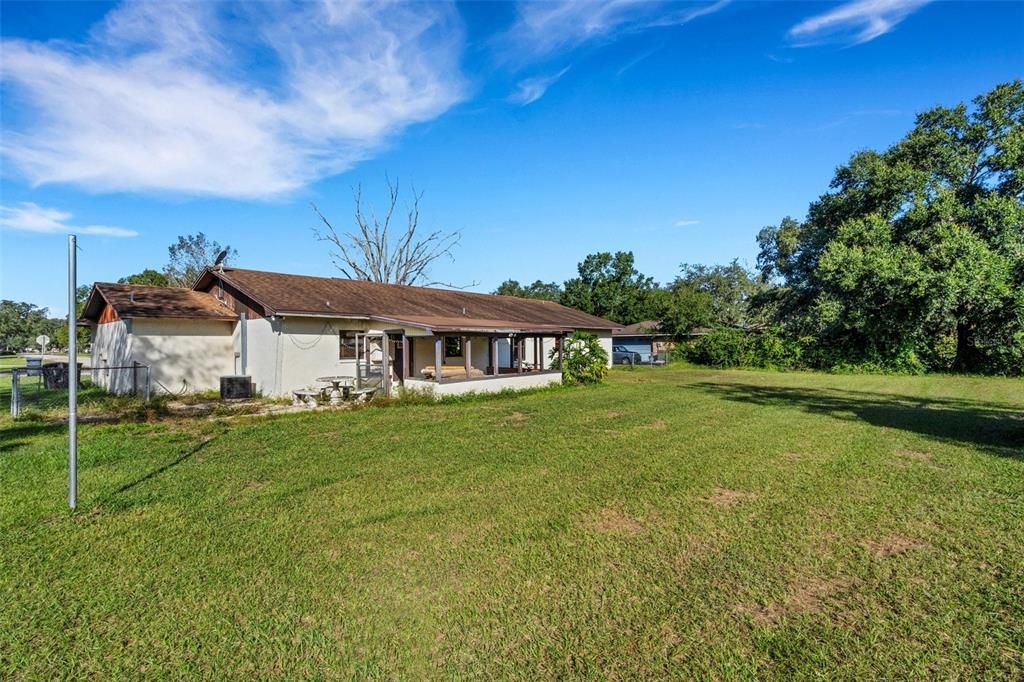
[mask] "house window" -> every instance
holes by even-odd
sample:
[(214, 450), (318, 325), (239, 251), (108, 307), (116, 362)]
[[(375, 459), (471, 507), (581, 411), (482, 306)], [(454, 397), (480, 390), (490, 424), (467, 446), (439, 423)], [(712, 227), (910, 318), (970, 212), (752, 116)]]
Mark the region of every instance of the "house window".
[(461, 357), (463, 355), (462, 346), (462, 341), (461, 337), (453, 337), (449, 336), (445, 337), (444, 348), (445, 358)]
[(339, 359), (354, 359), (357, 357), (356, 338), (355, 332), (345, 331), (339, 332), (340, 348)]

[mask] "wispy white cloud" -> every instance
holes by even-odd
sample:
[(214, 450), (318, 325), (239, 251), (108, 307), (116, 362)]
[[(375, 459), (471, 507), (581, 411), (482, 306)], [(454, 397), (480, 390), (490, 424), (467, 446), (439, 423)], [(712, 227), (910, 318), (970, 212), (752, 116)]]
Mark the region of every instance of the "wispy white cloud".
[(841, 5), (824, 13), (809, 18), (792, 27), (787, 36), (798, 46), (805, 46), (836, 42), (854, 45), (866, 43), (887, 33), (911, 14), (930, 2), (930, 0), (855, 0)]
[(691, 219), (680, 219), (682, 220), (677, 220), (674, 224), (675, 227), (685, 227), (697, 225), (701, 222), (699, 220)]
[(465, 96), (459, 63), (464, 31), (455, 6), (443, 3), (409, 5), (323, 2), (273, 3), (133, 2), (113, 10), (82, 45), (4, 39), (0, 75), (19, 105), (19, 116), (7, 122), (0, 150), (5, 160), (33, 183), (66, 182), (96, 190), (150, 191), (243, 198), (266, 198), (290, 192), (320, 178), (345, 170), (378, 150), (409, 125), (438, 117)]
[(634, 32), (659, 26), (681, 25), (719, 10), (728, 4), (730, 0), (696, 3), (678, 3), (647, 0), (611, 0), (604, 2), (593, 2), (574, 0), (560, 0), (552, 2), (520, 2), (517, 6), (517, 20), (499, 42), (511, 57), (510, 61), (528, 61), (549, 56), (558, 51), (572, 49), (594, 40), (609, 40), (623, 33)]
[(524, 106), (533, 103), (542, 97), (550, 87), (564, 75), (568, 71), (570, 67), (566, 67), (561, 70), (553, 74), (528, 78), (520, 81), (516, 86), (516, 90), (509, 98), (510, 102)]
[(644, 51), (634, 56), (625, 63), (617, 70), (616, 75), (620, 77), (648, 58), (656, 52), (658, 48), (656, 47)]
[(58, 209), (42, 207), (32, 202), (23, 202), (13, 206), (0, 205), (0, 228), (7, 230), (49, 234), (68, 234), (93, 235), (113, 237), (134, 237), (138, 235), (136, 231), (124, 228), (99, 225), (78, 226), (70, 223), (73, 214)]

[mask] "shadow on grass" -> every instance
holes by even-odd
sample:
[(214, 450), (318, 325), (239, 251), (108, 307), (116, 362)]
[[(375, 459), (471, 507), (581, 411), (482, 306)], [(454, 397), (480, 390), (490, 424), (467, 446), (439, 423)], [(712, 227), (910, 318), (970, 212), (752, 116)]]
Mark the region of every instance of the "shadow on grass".
[(835, 389), (787, 388), (744, 384), (724, 384), (701, 382), (693, 386), (734, 401), (770, 406), (790, 407), (843, 420), (860, 420), (876, 426), (898, 429), (926, 436), (946, 443), (973, 446), (997, 455), (1024, 460), (1024, 415), (1006, 406), (962, 399), (935, 399)]
[(9, 421), (0, 426), (0, 455), (11, 452), (25, 446), (32, 444), (36, 438), (58, 432), (67, 428), (64, 424), (36, 421)]
[(199, 443), (191, 449), (183, 453), (176, 459), (168, 463), (163, 465), (135, 480), (121, 486), (114, 491), (113, 495), (121, 494), (129, 491), (149, 481), (188, 460), (202, 450), (210, 443), (216, 439), (216, 435)]

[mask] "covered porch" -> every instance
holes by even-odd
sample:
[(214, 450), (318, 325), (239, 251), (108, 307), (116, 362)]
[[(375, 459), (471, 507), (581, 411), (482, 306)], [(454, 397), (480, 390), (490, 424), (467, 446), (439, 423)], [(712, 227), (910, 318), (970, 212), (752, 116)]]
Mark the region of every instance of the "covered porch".
[(560, 361), (566, 330), (431, 330), (424, 336), (403, 335), (402, 340), (394, 339), (401, 351), (393, 353), (396, 377), (404, 387), (419, 390), (429, 390), (442, 395), (469, 392), (488, 392), (542, 386), (561, 382)]

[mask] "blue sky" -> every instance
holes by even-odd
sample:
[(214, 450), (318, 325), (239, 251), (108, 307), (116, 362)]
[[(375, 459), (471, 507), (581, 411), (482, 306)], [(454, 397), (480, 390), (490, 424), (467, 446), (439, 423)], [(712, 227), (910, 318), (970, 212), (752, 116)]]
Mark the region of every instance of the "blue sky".
[(508, 3), (371, 5), (343, 3), (4, 3), (0, 6), (2, 207), (0, 211), (0, 297), (34, 302), (64, 314), (65, 235), (80, 233), (79, 280), (109, 280), (166, 263), (166, 247), (177, 235), (201, 231), (239, 250), (238, 266), (319, 275), (335, 274), (325, 245), (314, 240), (312, 201), (340, 227), (351, 224), (353, 186), (360, 183), (370, 202), (383, 200), (386, 173), (423, 191), (422, 227), (463, 231), (455, 262), (436, 265), (433, 277), (488, 292), (504, 279), (563, 281), (586, 254), (603, 250), (633, 250), (639, 269), (661, 281), (672, 280), (682, 262), (724, 263), (737, 256), (753, 265), (757, 230), (788, 215), (803, 216), (808, 203), (827, 188), (833, 169), (857, 149), (885, 147), (911, 127), (915, 112), (938, 104), (953, 105), (1024, 74), (1024, 3), (857, 0), (844, 3), (725, 2), (705, 3)]

